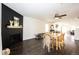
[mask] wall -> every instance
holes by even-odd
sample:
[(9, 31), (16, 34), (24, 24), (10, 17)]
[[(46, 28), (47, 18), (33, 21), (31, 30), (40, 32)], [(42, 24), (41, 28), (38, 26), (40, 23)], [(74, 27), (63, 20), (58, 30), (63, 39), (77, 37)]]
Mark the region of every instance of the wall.
[[(2, 35), (2, 47), (3, 49), (8, 48), (10, 48), (10, 46), (17, 43), (18, 42), (23, 40), (23, 28), (7, 28), (7, 26), (10, 26), (10, 22), (8, 21), (14, 21), (14, 17), (17, 17), (19, 20), (19, 25), (23, 25), (23, 16), (12, 9), (3, 4), (2, 5), (2, 26), (1, 24), (2, 28), (1, 27)], [(13, 25), (13, 24), (12, 23), (12, 25)]]
[(23, 32), (23, 40), (32, 39), (30, 38), (35, 38), (35, 34), (40, 33), (46, 32), (45, 31), (45, 22), (41, 21), (40, 20), (29, 17), (24, 16), (23, 20), (24, 18), (23, 25), (24, 25)]
[(0, 54), (1, 56), (2, 49), (2, 45), (1, 34), (1, 2), (0, 5)]

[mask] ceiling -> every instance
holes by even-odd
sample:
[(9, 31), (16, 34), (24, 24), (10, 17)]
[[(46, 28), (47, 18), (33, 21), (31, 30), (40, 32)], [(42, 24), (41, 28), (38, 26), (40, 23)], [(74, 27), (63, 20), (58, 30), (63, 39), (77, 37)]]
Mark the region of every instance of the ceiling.
[(62, 14), (67, 14), (67, 16), (62, 18), (65, 19), (71, 19), (79, 17), (79, 4), (77, 3), (3, 3), (13, 9), (17, 12), (23, 15), (28, 17), (32, 17), (43, 21), (54, 21), (53, 16), (54, 18), (55, 13)]

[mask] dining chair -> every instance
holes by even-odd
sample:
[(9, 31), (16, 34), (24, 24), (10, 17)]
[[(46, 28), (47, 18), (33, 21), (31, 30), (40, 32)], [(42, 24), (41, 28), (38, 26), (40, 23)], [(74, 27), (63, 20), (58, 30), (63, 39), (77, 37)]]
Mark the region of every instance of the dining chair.
[(44, 37), (43, 40), (43, 48), (47, 47), (48, 51), (49, 52), (50, 52), (51, 42), (51, 38), (49, 34), (45, 33), (43, 37)]
[(58, 34), (57, 32), (55, 38), (56, 46), (56, 50), (58, 50), (59, 46), (59, 39)]
[(59, 49), (61, 50), (64, 46), (64, 34), (62, 32), (61, 35), (59, 37)]

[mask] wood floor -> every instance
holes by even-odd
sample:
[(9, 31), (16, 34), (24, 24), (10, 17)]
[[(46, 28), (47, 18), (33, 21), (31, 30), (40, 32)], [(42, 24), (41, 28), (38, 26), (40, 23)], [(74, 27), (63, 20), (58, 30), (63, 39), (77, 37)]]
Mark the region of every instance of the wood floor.
[[(74, 45), (70, 46), (69, 45), (64, 47), (65, 48), (59, 51), (54, 50), (56, 49), (51, 49), (51, 52), (47, 52), (47, 49), (43, 49), (42, 46), (42, 40), (29, 39), (31, 40), (26, 40), (22, 42), (20, 42), (15, 45), (10, 47), (11, 50), (11, 54), (9, 55), (78, 55), (79, 53), (79, 41), (75, 41), (75, 47)], [(73, 46), (73, 47), (72, 48), (72, 46)]]

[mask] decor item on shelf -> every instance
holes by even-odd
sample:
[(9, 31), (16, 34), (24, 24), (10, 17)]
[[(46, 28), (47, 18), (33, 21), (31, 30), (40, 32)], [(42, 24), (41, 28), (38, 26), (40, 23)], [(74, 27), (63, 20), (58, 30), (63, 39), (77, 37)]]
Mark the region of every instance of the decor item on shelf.
[(10, 23), (11, 24), (6, 27), (8, 28), (22, 28), (22, 25), (19, 25), (19, 18), (15, 17), (14, 18), (13, 22), (12, 20), (9, 20)]
[(14, 20), (14, 25), (15, 27), (19, 26), (19, 20)]
[(14, 18), (14, 25), (15, 27), (19, 26), (19, 18), (15, 17)]
[(10, 26), (13, 26), (13, 21), (12, 20), (8, 21), (10, 22)]

